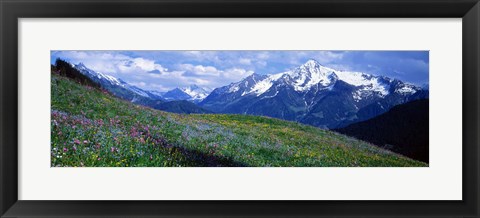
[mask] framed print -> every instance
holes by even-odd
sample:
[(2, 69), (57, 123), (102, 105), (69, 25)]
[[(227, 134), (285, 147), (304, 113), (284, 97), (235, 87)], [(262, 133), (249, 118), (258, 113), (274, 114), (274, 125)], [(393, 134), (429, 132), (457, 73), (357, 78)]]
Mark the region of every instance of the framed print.
[(245, 216), (305, 216), (326, 217), (345, 216), (478, 217), (478, 163), (479, 1), (300, 1), (258, 1), (254, 2), (218, 1), (38, 1), (2, 1), (1, 76), (1, 197), (1, 217), (76, 217)]

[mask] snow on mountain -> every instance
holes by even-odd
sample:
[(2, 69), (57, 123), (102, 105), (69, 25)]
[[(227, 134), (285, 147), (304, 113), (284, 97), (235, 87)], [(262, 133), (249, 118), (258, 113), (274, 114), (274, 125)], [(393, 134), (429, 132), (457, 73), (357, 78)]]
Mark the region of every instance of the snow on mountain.
[(360, 101), (364, 97), (369, 96), (373, 94), (379, 95), (380, 97), (384, 97), (389, 94), (390, 85), (389, 84), (392, 80), (387, 78), (374, 76), (363, 73), (357, 72), (339, 71), (335, 71), (335, 74), (338, 76), (339, 80), (343, 81), (349, 84), (360, 88), (355, 92), (353, 96), (356, 102)]
[(151, 91), (145, 90), (130, 84), (122, 80), (106, 74), (92, 70), (87, 67), (82, 63), (77, 64), (70, 64), (82, 73), (99, 82), (104, 86), (107, 85), (113, 87), (120, 87), (128, 90), (140, 96), (147, 98), (156, 100), (165, 98), (165, 100), (173, 101), (174, 100), (186, 100), (194, 102), (198, 102), (202, 100), (207, 97), (211, 92), (194, 84), (188, 87), (182, 88), (178, 88), (165, 92)]
[(206, 89), (193, 84), (192, 86), (181, 88), (175, 88), (164, 93), (156, 92), (157, 93), (167, 100), (171, 101), (178, 100), (184, 100), (191, 101), (195, 103), (202, 101), (205, 98), (211, 93)]
[(169, 101), (183, 100), (187, 100), (191, 98), (191, 96), (184, 92), (182, 89), (178, 88), (175, 88), (166, 92), (162, 95), (163, 98)]
[(240, 90), (240, 86), (239, 88), (238, 84), (234, 84), (229, 88), (228, 92), (233, 93), (231, 92), (236, 92)]
[(207, 97), (210, 92), (209, 92), (205, 89), (194, 84), (188, 87), (180, 89), (190, 96), (192, 101), (200, 101)]
[(90, 77), (91, 79), (95, 80), (104, 86), (110, 86), (111, 88), (118, 87), (129, 90), (137, 95), (148, 98), (156, 100), (161, 99), (161, 96), (155, 93), (150, 92), (137, 87), (126, 82), (118, 78), (96, 71), (93, 70), (87, 67), (82, 63), (78, 63), (80, 64), (71, 64), (72, 66), (78, 70), (83, 74)]
[(148, 91), (152, 94), (160, 97), (164, 95), (165, 93), (166, 92), (162, 92), (154, 90), (150, 90)]
[(80, 64), (72, 64), (72, 66), (84, 74), (91, 75), (89, 76), (94, 77), (100, 80), (104, 80), (108, 82), (112, 85), (121, 85), (122, 83), (120, 80), (114, 77), (100, 72), (94, 71), (86, 67), (83, 63), (78, 63)]
[(295, 90), (301, 92), (309, 90), (313, 86), (319, 84), (326, 87), (336, 82), (337, 77), (335, 74), (333, 69), (325, 67), (320, 64), (315, 60), (311, 59), (304, 64), (292, 71), (285, 73), (292, 79), (292, 84)]
[(127, 85), (123, 86), (125, 87), (125, 86), (129, 89), (137, 94), (145, 97), (149, 97), (149, 94), (145, 91), (144, 90), (139, 88), (135, 86)]
[(414, 94), (420, 89), (414, 85), (406, 83), (404, 84), (395, 90), (395, 93), (398, 93), (403, 95)]
[[(247, 95), (252, 93), (259, 96), (266, 92), (277, 82), (281, 79), (283, 79), (289, 83), (296, 91), (303, 92), (309, 90), (313, 86), (317, 84), (321, 84), (322, 86), (327, 87), (335, 83), (337, 78), (332, 69), (320, 65), (317, 61), (313, 60), (309, 60), (308, 62), (292, 71), (289, 71), (265, 76), (263, 80), (255, 80), (253, 86), (243, 92), (241, 96)], [(242, 82), (237, 82), (239, 83), (235, 83), (230, 87), (229, 92), (235, 92), (240, 90), (239, 84)], [(244, 82), (248, 84), (248, 81)]]
[[(362, 87), (357, 92), (356, 98), (359, 99), (363, 96), (374, 93), (381, 96), (385, 96), (389, 94), (389, 86), (386, 82), (390, 80), (382, 77), (377, 77), (363, 73), (342, 71), (335, 70), (324, 66), (314, 60), (310, 60), (294, 70), (276, 74), (268, 75), (262, 80), (254, 81), (253, 86), (243, 91), (242, 96), (252, 94), (259, 96), (266, 92), (277, 82), (282, 79), (294, 88), (295, 91), (300, 92), (305, 92), (309, 90), (314, 86), (319, 85), (326, 88), (334, 85), (337, 80), (340, 80), (346, 83), (358, 87)], [(240, 86), (243, 81), (232, 83), (227, 91), (231, 93), (241, 90)]]
[(271, 88), (274, 82), (281, 78), (284, 74), (285, 73), (278, 73), (280, 74), (275, 74), (267, 76), (265, 79), (259, 81), (255, 81), (256, 83), (251, 88), (251, 89), (242, 93), (242, 96), (252, 93), (254, 93), (258, 96), (264, 93)]

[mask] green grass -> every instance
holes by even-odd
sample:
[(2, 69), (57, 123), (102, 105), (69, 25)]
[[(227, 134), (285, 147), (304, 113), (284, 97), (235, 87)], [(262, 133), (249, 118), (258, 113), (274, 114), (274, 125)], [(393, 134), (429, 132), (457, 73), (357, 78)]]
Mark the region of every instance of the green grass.
[(329, 131), (297, 123), (264, 117), (244, 115), (206, 114), (189, 115), (169, 113), (132, 104), (114, 97), (105, 92), (81, 85), (71, 80), (52, 74), (51, 97), (51, 164), (54, 168), (58, 166), (73, 167), (138, 167), (147, 166), (162, 167), (185, 166), (252, 166), (341, 167), (366, 166), (370, 167), (417, 166), (428, 166), (427, 164), (407, 158), (358, 140)]

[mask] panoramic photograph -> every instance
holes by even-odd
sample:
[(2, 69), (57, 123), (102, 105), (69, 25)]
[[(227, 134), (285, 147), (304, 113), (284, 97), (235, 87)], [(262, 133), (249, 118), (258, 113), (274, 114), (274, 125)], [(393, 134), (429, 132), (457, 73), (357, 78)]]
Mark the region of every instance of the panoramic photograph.
[(180, 51), (128, 50), (51, 50), (51, 143), (50, 150), (51, 167), (429, 167), (429, 52), (425, 51), (255, 50), (184, 50)]

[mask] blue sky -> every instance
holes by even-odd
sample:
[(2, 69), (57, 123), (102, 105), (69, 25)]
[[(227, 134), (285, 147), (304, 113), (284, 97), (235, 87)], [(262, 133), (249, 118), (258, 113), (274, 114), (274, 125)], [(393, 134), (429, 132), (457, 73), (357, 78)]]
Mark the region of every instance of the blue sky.
[(211, 89), (237, 82), (253, 73), (264, 74), (272, 74), (284, 72), (295, 68), (311, 59), (315, 59), (323, 65), (337, 70), (354, 71), (386, 76), (419, 85), (428, 84), (429, 72), (429, 51), (424, 51), (51, 51), (51, 63), (60, 58), (72, 63), (77, 64), (81, 62), (91, 69), (122, 79), (141, 88), (149, 90), (165, 91), (177, 87), (184, 87), (194, 84)]

